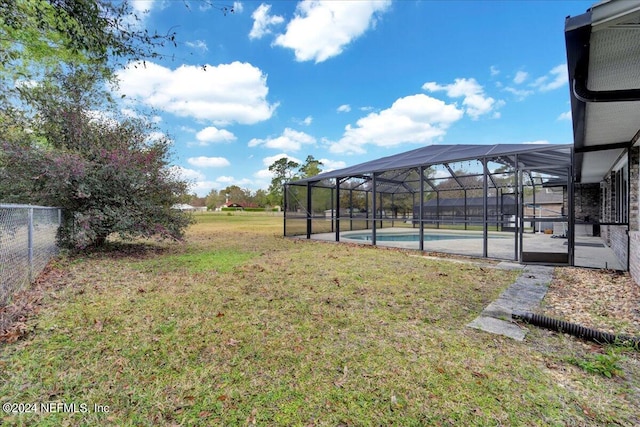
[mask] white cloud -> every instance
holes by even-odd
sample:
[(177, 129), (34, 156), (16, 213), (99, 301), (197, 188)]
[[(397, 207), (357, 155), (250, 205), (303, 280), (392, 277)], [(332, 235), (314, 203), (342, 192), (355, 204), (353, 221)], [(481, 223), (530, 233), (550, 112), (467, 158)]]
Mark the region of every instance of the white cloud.
[(209, 51), (206, 42), (202, 40), (197, 40), (192, 42), (188, 40), (185, 44), (189, 47), (200, 50), (203, 52)]
[(243, 3), (242, 3), (239, 1), (234, 1), (233, 5), (233, 9), (235, 13), (242, 13), (244, 9)]
[(528, 73), (523, 71), (518, 71), (515, 76), (513, 80), (514, 83), (516, 84), (520, 84), (524, 82), (528, 77)]
[(235, 181), (235, 178), (230, 176), (221, 176), (217, 178), (216, 177), (216, 182), (227, 184), (231, 183)]
[(138, 14), (150, 12), (153, 8), (154, 6), (155, 0), (131, 0), (129, 3), (133, 11)]
[(561, 87), (568, 82), (567, 68), (567, 64), (560, 64), (549, 71), (547, 75), (539, 78), (534, 82), (533, 86), (538, 88), (541, 92), (545, 92), (560, 88)]
[(196, 170), (182, 167), (180, 166), (172, 166), (171, 168), (174, 173), (177, 174), (180, 179), (192, 182), (195, 181), (202, 181), (206, 179), (206, 176), (202, 173)]
[(503, 90), (510, 93), (514, 95), (519, 99), (517, 100), (523, 100), (534, 93), (534, 91), (526, 89), (518, 89), (511, 87), (505, 87)]
[(391, 107), (378, 113), (374, 112), (358, 120), (355, 127), (347, 125), (341, 139), (330, 144), (330, 151), (334, 153), (365, 153), (364, 146), (368, 144), (384, 147), (394, 146), (405, 143), (426, 143), (436, 141), (444, 136), (448, 127), (463, 116), (463, 112), (451, 104), (447, 104), (442, 101), (423, 94), (416, 94), (396, 100)]
[(210, 143), (227, 142), (235, 141), (237, 139), (235, 135), (228, 131), (223, 129), (219, 129), (213, 126), (209, 126), (196, 133), (196, 139), (201, 143), (199, 144), (205, 146)]
[(139, 113), (132, 109), (128, 108), (123, 108), (122, 107), (121, 112), (125, 117), (136, 119), (141, 117)]
[(229, 166), (230, 162), (226, 158), (222, 157), (210, 157), (200, 156), (198, 157), (193, 157), (188, 159), (187, 162), (192, 165), (198, 167), (204, 167), (202, 168), (208, 167), (217, 168)]
[(304, 162), (303, 161), (295, 157), (289, 155), (285, 153), (281, 153), (271, 156), (270, 156), (263, 158), (263, 165), (267, 167), (271, 166), (274, 162), (282, 158), (287, 158), (287, 159), (297, 163), (301, 164)]
[(162, 122), (162, 116), (154, 115), (150, 117), (143, 115), (136, 111), (132, 109), (128, 108), (122, 108), (121, 113), (126, 117), (133, 119), (139, 119), (149, 123), (153, 123), (156, 124)]
[(268, 168), (275, 162), (282, 158), (286, 158), (291, 161), (295, 162), (301, 165), (305, 162), (295, 157), (293, 157), (285, 153), (281, 153), (276, 155), (263, 158), (263, 162), (264, 168), (259, 170), (252, 175), (256, 180), (255, 184), (261, 188), (265, 188), (269, 186), (270, 182), (274, 175)]
[(305, 145), (315, 144), (316, 140), (314, 137), (303, 132), (297, 131), (287, 127), (283, 132), (281, 136), (275, 138), (261, 139), (255, 138), (249, 141), (248, 146), (250, 147), (263, 146), (268, 148), (292, 151), (298, 151)]
[(133, 63), (117, 74), (120, 81), (118, 92), (151, 107), (185, 117), (190, 117), (200, 120), (209, 120), (218, 125), (224, 125), (235, 122), (245, 124), (252, 124), (269, 119), (278, 105), (269, 103), (266, 99), (269, 90), (266, 83), (266, 75), (258, 68), (248, 63), (235, 62), (216, 66), (207, 65), (205, 70), (200, 67), (185, 65), (173, 70), (151, 62), (146, 62), (146, 67), (139, 63)]
[(274, 15), (268, 15), (272, 6), (262, 3), (259, 7), (255, 9), (252, 15), (254, 22), (251, 30), (249, 34), (249, 39), (260, 39), (265, 35), (271, 33), (271, 27), (278, 25), (284, 22), (284, 18), (282, 16)]
[(157, 131), (153, 131), (148, 134), (146, 138), (146, 141), (150, 142), (155, 141), (159, 141), (168, 137), (165, 133)]
[(189, 190), (193, 192), (199, 197), (203, 197), (207, 196), (212, 189), (220, 187), (217, 183), (213, 181), (203, 181), (198, 181), (192, 184)]
[(313, 1), (302, 1), (298, 3), (295, 16), (288, 24), (285, 33), (278, 36), (273, 44), (283, 47), (293, 49), (297, 61), (306, 61), (313, 60), (318, 63), (340, 54), (346, 46), (376, 24), (379, 15), (383, 13), (389, 8), (391, 0), (334, 1), (330, 0), (315, 0)]
[(293, 118), (292, 121), (299, 125), (306, 126), (307, 126), (311, 125), (313, 121), (313, 117), (311, 116), (307, 116), (307, 117), (303, 119)]
[(570, 110), (568, 111), (563, 113), (558, 116), (557, 120), (563, 121), (564, 120), (572, 121), (572, 114)]
[(465, 106), (466, 112), (472, 119), (477, 120), (480, 116), (491, 112), (496, 106), (496, 101), (491, 97), (485, 95), (483, 87), (473, 78), (468, 79), (462, 78), (457, 78), (452, 84), (446, 85), (440, 85), (434, 82), (428, 82), (423, 85), (422, 88), (431, 92), (441, 91), (445, 91), (449, 97), (453, 98), (464, 97), (462, 104)]
[(349, 104), (342, 104), (344, 105), (340, 105), (337, 109), (337, 112), (350, 112), (351, 110), (351, 108)]
[(214, 181), (208, 180), (206, 176), (201, 172), (193, 169), (186, 168), (179, 166), (172, 166), (171, 169), (178, 177), (180, 179), (187, 181), (189, 184), (189, 192), (194, 192), (200, 197), (204, 197), (213, 189), (220, 189), (235, 183), (240, 186), (246, 180), (236, 180), (230, 177), (229, 183), (226, 183), (224, 179), (218, 178)]
[(329, 160), (331, 159), (329, 159), (323, 158), (318, 160), (323, 164), (321, 165), (322, 172), (327, 172), (332, 171), (337, 169), (341, 169), (346, 167), (346, 162), (339, 160), (341, 161)]
[(490, 75), (492, 76), (496, 76), (501, 73), (497, 67), (492, 65), (491, 67), (490, 65)]

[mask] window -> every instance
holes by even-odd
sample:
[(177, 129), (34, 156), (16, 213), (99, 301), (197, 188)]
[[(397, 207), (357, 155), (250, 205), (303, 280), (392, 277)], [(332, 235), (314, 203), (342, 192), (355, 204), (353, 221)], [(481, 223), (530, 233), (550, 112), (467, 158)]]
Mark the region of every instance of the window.
[(629, 182), (628, 175), (628, 166), (625, 161), (623, 166), (615, 171), (614, 183), (613, 183), (615, 190), (613, 203), (615, 207), (615, 222), (622, 223), (626, 223), (628, 220), (628, 186)]

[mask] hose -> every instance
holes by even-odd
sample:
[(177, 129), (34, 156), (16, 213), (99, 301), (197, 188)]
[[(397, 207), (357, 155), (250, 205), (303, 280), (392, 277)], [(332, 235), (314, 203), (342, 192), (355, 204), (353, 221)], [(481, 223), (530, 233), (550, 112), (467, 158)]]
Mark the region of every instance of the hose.
[(636, 350), (640, 350), (640, 337), (633, 337), (625, 335), (618, 335), (589, 328), (576, 324), (538, 314), (527, 312), (514, 312), (511, 316), (515, 319), (519, 319), (533, 325), (568, 334), (587, 340), (590, 340), (600, 344), (609, 344), (632, 347)]

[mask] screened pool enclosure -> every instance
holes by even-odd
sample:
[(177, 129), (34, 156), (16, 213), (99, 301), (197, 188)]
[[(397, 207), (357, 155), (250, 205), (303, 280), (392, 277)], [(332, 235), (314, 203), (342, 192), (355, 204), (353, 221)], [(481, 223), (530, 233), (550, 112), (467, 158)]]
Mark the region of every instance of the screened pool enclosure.
[(285, 236), (410, 248), (430, 252), (438, 252), (530, 262), (540, 262), (573, 265), (574, 249), (573, 216), (572, 145), (539, 145), (501, 144), (497, 145), (432, 145), (304, 179), (289, 182), (285, 185), (284, 228)]

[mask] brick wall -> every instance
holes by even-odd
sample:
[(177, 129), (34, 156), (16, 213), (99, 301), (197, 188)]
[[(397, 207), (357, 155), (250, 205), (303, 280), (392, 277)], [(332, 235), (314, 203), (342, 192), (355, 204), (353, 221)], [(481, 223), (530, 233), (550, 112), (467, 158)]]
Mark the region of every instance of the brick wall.
[(628, 243), (627, 226), (615, 226), (608, 226), (609, 234), (610, 246), (616, 256), (624, 268), (627, 264), (627, 255)]
[(579, 221), (585, 221), (588, 217), (590, 221), (599, 221), (601, 213), (600, 192), (600, 186), (599, 182), (594, 184), (577, 184), (574, 193), (574, 203), (575, 219)]
[(631, 276), (632, 276), (637, 284), (640, 284), (640, 231), (629, 231), (630, 239), (630, 245), (629, 249), (630, 251), (629, 268)]

